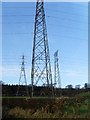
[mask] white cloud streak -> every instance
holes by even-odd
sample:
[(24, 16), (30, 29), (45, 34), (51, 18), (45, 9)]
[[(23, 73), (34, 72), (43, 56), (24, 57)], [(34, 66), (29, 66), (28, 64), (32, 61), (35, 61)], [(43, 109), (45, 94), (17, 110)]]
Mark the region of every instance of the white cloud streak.
[(82, 71), (77, 71), (67, 70), (66, 72), (66, 76), (71, 77), (82, 77), (83, 73)]
[[(2, 71), (3, 77), (13, 77), (18, 76), (19, 77), (21, 70), (19, 66), (17, 65), (10, 65), (12, 66), (8, 65), (6, 66), (2, 66), (2, 70), (1, 68), (0, 71)], [(29, 77), (30, 72), (30, 68), (28, 67), (25, 69), (27, 77)]]

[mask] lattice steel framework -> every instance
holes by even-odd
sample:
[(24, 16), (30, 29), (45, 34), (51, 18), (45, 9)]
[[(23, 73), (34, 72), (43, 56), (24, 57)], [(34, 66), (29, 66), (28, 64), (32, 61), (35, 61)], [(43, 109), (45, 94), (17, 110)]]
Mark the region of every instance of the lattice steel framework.
[[(18, 86), (17, 92), (16, 95), (18, 96), (19, 95), (29, 96), (29, 91), (28, 92), (27, 81), (26, 81), (26, 73), (25, 73), (25, 56), (24, 55), (22, 55), (22, 64), (21, 64), (21, 72), (20, 72), (19, 85)], [(23, 89), (22, 87), (24, 87)], [(24, 89), (24, 88), (26, 88)], [(22, 79), (23, 78), (23, 79)]]
[(61, 88), (61, 84), (60, 75), (59, 67), (58, 58), (58, 49), (54, 54), (54, 87), (57, 88), (55, 87)]
[(48, 43), (47, 33), (46, 26), (45, 18), (44, 7), (44, 1), (42, 0), (37, 0), (36, 5), (36, 13), (35, 20), (34, 35), (33, 51), (32, 58), (32, 68), (31, 73), (32, 89), (32, 98), (34, 95), (34, 86), (40, 86), (44, 85), (48, 87), (48, 88), (52, 88), (52, 92), (53, 92), (52, 79), (51, 67), (50, 62), (49, 48)]

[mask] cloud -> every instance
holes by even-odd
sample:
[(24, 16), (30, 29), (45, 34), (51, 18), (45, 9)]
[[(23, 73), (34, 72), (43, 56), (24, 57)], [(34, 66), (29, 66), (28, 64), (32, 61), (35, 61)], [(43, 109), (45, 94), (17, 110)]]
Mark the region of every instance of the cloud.
[[(2, 65), (4, 66), (0, 67), (0, 73), (2, 73), (2, 79), (1, 80), (5, 82), (7, 84), (18, 84), (19, 82), (20, 75), (21, 69), (20, 67), (22, 66), (14, 65)], [(26, 78), (27, 84), (30, 84), (31, 83), (30, 78), (30, 66), (27, 66), (25, 69), (26, 74)], [(21, 82), (20, 85), (23, 81), (24, 83), (24, 78), (22, 74)]]
[[(0, 68), (0, 71), (2, 71), (2, 74), (4, 77), (12, 77), (19, 76), (21, 71), (21, 68), (17, 65), (5, 65), (7, 66), (2, 66), (2, 70)], [(27, 73), (30, 73), (30, 68), (28, 66), (25, 70), (27, 75)]]
[(80, 77), (84, 75), (85, 74), (81, 71), (68, 70), (64, 73), (67, 73), (65, 75), (69, 77)]
[(16, 75), (17, 77), (19, 70), (18, 66), (15, 66), (11, 65), (13, 66), (9, 65), (7, 66), (2, 66), (2, 72), (3, 76), (8, 77), (10, 77), (11, 75), (11, 77)]
[(0, 64), (0, 80), (2, 80), (2, 66)]

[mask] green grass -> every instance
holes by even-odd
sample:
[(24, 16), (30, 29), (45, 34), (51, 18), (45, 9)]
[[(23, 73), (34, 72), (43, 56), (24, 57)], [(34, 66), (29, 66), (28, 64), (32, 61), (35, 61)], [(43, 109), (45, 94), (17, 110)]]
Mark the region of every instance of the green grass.
[[(56, 98), (42, 97), (33, 97), (33, 98), (25, 96), (5, 96), (1, 98), (5, 99), (5, 101), (6, 103), (8, 98), (8, 100), (10, 99), (9, 103), (11, 104), (11, 107), (15, 101), (16, 104), (16, 102), (20, 102), (21, 104), (21, 101), (22, 101), (23, 105), (22, 103), (20, 107), (21, 107), (20, 109), (18, 105), (18, 109), (16, 106), (12, 107), (12, 109), (10, 108), (9, 114), (13, 116), (15, 115), (16, 117), (19, 117), (17, 116), (16, 115), (19, 114), (21, 118), (22, 117), (30, 117), (30, 115), (35, 117), (43, 117), (41, 116), (48, 117), (57, 117), (61, 115), (62, 117), (62, 115), (67, 117), (71, 115), (73, 116), (71, 117), (75, 116), (84, 117), (87, 115), (88, 115), (88, 97), (86, 97), (90, 94), (86, 93), (83, 93), (79, 95), (82, 96), (86, 96), (84, 100), (82, 100), (84, 101), (80, 103), (81, 105), (80, 110), (78, 106), (79, 103), (76, 100), (75, 104), (72, 100), (71, 103), (67, 104), (63, 104), (65, 103), (59, 101), (60, 100), (62, 99), (58, 99), (58, 103), (60, 102), (60, 103), (64, 105), (64, 108), (62, 105), (61, 109), (63, 110), (61, 110), (57, 107), (59, 109), (54, 108), (58, 111), (56, 112), (55, 110), (54, 113), (51, 113), (50, 110), (47, 114), (45, 111), (45, 103), (47, 107), (47, 101), (51, 100), (50, 101), (50, 104), (52, 102), (52, 106), (53, 105), (56, 106), (54, 105), (58, 106), (59, 104), (56, 104), (56, 99), (57, 100)], [(29, 107), (27, 107), (31, 104), (32, 106), (32, 101), (33, 103), (37, 103), (35, 102), (39, 103), (35, 106), (37, 108), (35, 113), (35, 110), (34, 113), (33, 112), (33, 109)], [(29, 103), (27, 102), (25, 100), (26, 99), (32, 99), (30, 100), (31, 102), (31, 103), (27, 104), (26, 103)], [(44, 109), (38, 109), (37, 105), (38, 107), (38, 104), (39, 104), (39, 107), (40, 107), (40, 103), (43, 108)], [(24, 101), (25, 103), (26, 107), (23, 110), (22, 106), (24, 105)], [(52, 101), (55, 99), (55, 103), (53, 102)], [(42, 104), (44, 104), (44, 108), (42, 105)], [(20, 99), (24, 99), (22, 100), (18, 100)], [(79, 97), (80, 96), (76, 97), (79, 98)], [(31, 114), (32, 113), (33, 113), (33, 115)], [(44, 100), (45, 98), (45, 102)], [(28, 116), (27, 114), (28, 112)], [(17, 108), (14, 108), (15, 107)]]
[(23, 96), (2, 96), (4, 97), (0, 97), (1, 99), (5, 98), (6, 99), (11, 99), (14, 98), (12, 99), (21, 98), (29, 98), (31, 97)]
[(8, 98), (12, 99), (13, 98), (14, 99), (19, 98), (23, 98), (36, 99), (56, 99), (53, 97), (34, 97), (22, 96), (2, 96), (1, 98), (0, 96), (1, 99), (5, 98), (9, 99)]

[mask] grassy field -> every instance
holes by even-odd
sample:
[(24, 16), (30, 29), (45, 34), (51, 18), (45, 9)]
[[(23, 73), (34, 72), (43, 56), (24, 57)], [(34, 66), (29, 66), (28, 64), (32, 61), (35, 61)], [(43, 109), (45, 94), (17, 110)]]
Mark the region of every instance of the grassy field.
[(37, 97), (31, 98), (23, 96), (23, 97), (13, 97), (7, 96), (9, 97), (4, 97), (2, 98), (3, 112), (3, 118), (76, 118), (74, 117), (81, 118), (89, 118), (90, 116), (90, 98), (90, 93), (86, 92), (88, 93), (83, 93), (78, 95), (74, 97), (63, 97), (53, 98), (41, 97)]

